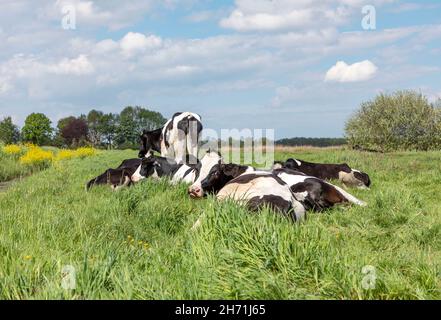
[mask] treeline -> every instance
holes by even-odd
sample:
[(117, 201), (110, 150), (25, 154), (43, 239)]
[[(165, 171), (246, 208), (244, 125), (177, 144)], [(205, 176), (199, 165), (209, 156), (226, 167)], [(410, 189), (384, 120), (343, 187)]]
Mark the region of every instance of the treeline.
[(347, 143), (345, 138), (317, 138), (297, 137), (292, 138), (287, 138), (278, 140), (274, 143), (277, 145), (290, 146), (309, 146), (320, 147), (339, 146), (344, 145)]
[(137, 106), (126, 106), (119, 114), (115, 113), (107, 113), (97, 110), (91, 110), (87, 115), (83, 114), (78, 117), (71, 116), (60, 119), (54, 128), (48, 117), (42, 113), (33, 113), (27, 116), (24, 126), (21, 129), (13, 123), (11, 118), (7, 117), (0, 121), (0, 141), (6, 144), (21, 142), (30, 142), (39, 145), (50, 145), (58, 147), (67, 147), (74, 148), (89, 145), (98, 148), (118, 148), (122, 149), (139, 147), (139, 136), (143, 129), (152, 130), (163, 126), (166, 120), (161, 113), (153, 111)]

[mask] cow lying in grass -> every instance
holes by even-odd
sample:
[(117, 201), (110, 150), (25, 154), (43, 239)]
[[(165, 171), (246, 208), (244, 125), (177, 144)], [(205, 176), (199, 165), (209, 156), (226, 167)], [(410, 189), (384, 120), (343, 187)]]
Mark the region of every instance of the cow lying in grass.
[[(287, 207), (282, 201), (280, 206), (274, 192), (283, 192), (269, 179), (260, 179), (261, 182), (255, 179), (260, 178), (270, 178), (274, 179), (275, 175), (277, 181), (282, 181), (290, 189), (295, 201), (300, 203), (304, 209), (310, 209), (318, 211), (328, 208), (340, 203), (353, 203), (362, 206), (366, 204), (340, 188), (322, 180), (290, 169), (276, 169), (271, 172), (261, 171), (255, 171), (253, 167), (233, 164), (218, 164), (213, 167), (207, 177), (202, 181), (200, 189), (190, 187), (189, 192), (192, 197), (203, 197), (205, 193), (214, 193), (218, 199), (223, 199), (229, 197), (237, 200), (243, 198), (247, 200), (252, 200), (249, 206), (254, 209), (265, 203), (278, 209), (283, 212)], [(286, 196), (280, 197), (287, 201)], [(259, 198), (252, 198), (258, 194)]]
[[(196, 159), (189, 160), (187, 156), (187, 164), (179, 164), (168, 158), (153, 156), (142, 159), (142, 162), (139, 168), (132, 178), (135, 182), (148, 177), (158, 178), (165, 177), (170, 177), (172, 185), (179, 182), (192, 183), (196, 183), (202, 179), (204, 179), (214, 165), (222, 161), (222, 158), (218, 152), (208, 150), (204, 156), (200, 161)], [(197, 161), (196, 165), (190, 164)]]
[(284, 181), (284, 182), (288, 184), (295, 197), (309, 210), (320, 211), (332, 207), (337, 204), (352, 203), (361, 206), (366, 206), (366, 203), (358, 199), (341, 188), (316, 177), (306, 175), (297, 171), (289, 169), (276, 169), (272, 172)]
[(115, 169), (108, 169), (102, 174), (88, 182), (85, 189), (89, 190), (93, 185), (110, 185), (115, 191), (121, 187), (127, 186), (149, 177), (153, 178), (170, 177), (172, 185), (180, 182), (189, 183), (194, 183), (199, 178), (208, 173), (213, 165), (219, 163), (221, 156), (216, 152), (208, 151), (200, 161), (189, 155), (186, 156), (186, 163), (180, 164), (176, 163), (173, 159), (158, 156), (150, 155), (146, 158), (129, 159), (125, 160)]
[(274, 210), (290, 217), (295, 221), (302, 219), (305, 214), (305, 207), (295, 198), (288, 185), (273, 173), (264, 171), (255, 171), (253, 167), (230, 164), (225, 164), (219, 163), (212, 167), (208, 175), (201, 182), (201, 186), (190, 186), (189, 193), (191, 197), (196, 198), (203, 197), (205, 193), (215, 193), (218, 200), (232, 199), (245, 204), (250, 210), (257, 211), (264, 207), (268, 207)]
[(129, 186), (133, 183), (132, 177), (133, 175), (141, 165), (142, 159), (135, 158), (133, 159), (127, 159), (122, 162), (116, 169), (107, 169), (104, 173), (89, 181), (86, 186), (86, 190), (89, 190), (92, 186), (99, 185), (110, 185), (112, 189), (117, 190), (121, 187), (125, 186)]
[(346, 163), (342, 164), (326, 164), (306, 162), (306, 161), (291, 158), (283, 162), (275, 162), (273, 168), (274, 169), (286, 168), (298, 171), (310, 176), (312, 176), (324, 180), (338, 179), (347, 187), (356, 187), (362, 189), (370, 188), (371, 182), (368, 174), (351, 168)]

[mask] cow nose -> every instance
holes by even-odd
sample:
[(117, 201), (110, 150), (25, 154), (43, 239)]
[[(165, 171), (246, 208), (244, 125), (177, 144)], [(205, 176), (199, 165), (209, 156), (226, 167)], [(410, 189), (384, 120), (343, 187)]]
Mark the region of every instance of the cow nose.
[(189, 195), (192, 197), (197, 198), (195, 197), (200, 197), (201, 193), (201, 189), (196, 187), (197, 188), (193, 187), (195, 188), (190, 188), (188, 191)]

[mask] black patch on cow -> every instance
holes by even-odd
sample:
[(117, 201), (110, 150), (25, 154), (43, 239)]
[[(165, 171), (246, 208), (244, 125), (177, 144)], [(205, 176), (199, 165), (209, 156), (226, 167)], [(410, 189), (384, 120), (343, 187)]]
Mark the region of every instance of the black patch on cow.
[(127, 159), (122, 161), (122, 163), (115, 169), (108, 168), (105, 172), (93, 179), (92, 179), (87, 183), (86, 188), (88, 190), (94, 185), (103, 185), (108, 184), (108, 178), (109, 174), (112, 175), (112, 174), (118, 176), (118, 172), (114, 170), (124, 170), (124, 174), (129, 176), (131, 177), (136, 170), (138, 168), (142, 161), (142, 159), (138, 158), (133, 158), (131, 159)]
[(288, 201), (281, 197), (276, 195), (265, 195), (261, 197), (257, 196), (250, 199), (247, 203), (248, 209), (254, 211), (258, 211), (266, 207), (276, 212), (281, 213), (285, 216), (290, 217), (294, 221), (296, 221), (295, 213), (291, 201)]
[(176, 172), (182, 165), (176, 163), (173, 159), (157, 156), (151, 156), (146, 158), (142, 159), (142, 163), (140, 173), (141, 176), (146, 177), (150, 177), (156, 172), (159, 177), (168, 176), (173, 176)]
[(333, 186), (319, 179), (315, 178), (308, 178), (303, 182), (297, 183), (289, 187), (293, 193), (300, 193), (307, 192), (305, 199), (296, 199), (300, 202), (309, 210), (320, 211), (334, 206), (335, 204), (347, 202), (348, 200)]
[(168, 140), (167, 139), (167, 133), (173, 129), (173, 120), (175, 116), (174, 116), (170, 122), (167, 125), (164, 131), (162, 138), (164, 141), (165, 146), (168, 148), (170, 147), (170, 144)]
[(306, 176), (306, 174), (297, 170), (293, 169), (283, 168), (279, 168), (281, 169), (273, 169), (272, 172), (273, 173), (277, 175), (283, 173), (289, 174), (292, 175), (299, 175)]
[(201, 182), (201, 186), (205, 193), (216, 193), (222, 189), (227, 183), (244, 173), (249, 167), (235, 164), (221, 164), (219, 160), (219, 163), (212, 167), (206, 178)]
[(282, 185), (286, 185), (286, 183), (281, 179), (279, 177), (272, 173), (265, 174), (257, 173), (251, 173), (247, 174), (241, 175), (229, 182), (231, 183), (246, 184), (253, 180), (257, 178), (271, 178), (275, 180), (278, 184)]
[(297, 159), (300, 163), (300, 165), (295, 161), (297, 160), (291, 158), (286, 161), (283, 165), (283, 167), (299, 171), (311, 176), (326, 180), (335, 179), (339, 179), (339, 172), (344, 171), (342, 172), (350, 173), (351, 169), (346, 163), (340, 164), (330, 164), (312, 163)]
[(117, 186), (121, 186), (125, 184), (128, 179), (129, 181), (128, 186), (131, 185), (131, 176), (130, 169), (122, 168), (117, 169), (108, 169), (102, 174), (91, 180), (87, 183), (86, 188), (88, 191), (92, 186), (99, 185), (107, 185), (105, 184), (111, 185), (115, 187)]

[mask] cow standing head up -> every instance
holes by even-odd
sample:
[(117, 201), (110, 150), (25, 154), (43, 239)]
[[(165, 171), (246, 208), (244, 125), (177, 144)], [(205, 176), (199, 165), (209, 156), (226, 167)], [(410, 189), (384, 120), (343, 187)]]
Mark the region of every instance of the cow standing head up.
[(162, 128), (151, 131), (144, 131), (140, 137), (141, 143), (138, 156), (141, 158), (146, 156), (150, 151), (155, 151), (160, 152), (161, 156), (165, 157), (172, 158), (178, 163), (184, 163), (187, 154), (197, 158), (198, 154), (198, 145), (203, 127), (201, 121), (201, 117), (195, 113), (185, 112), (179, 112), (174, 114), (172, 118), (168, 120)]

